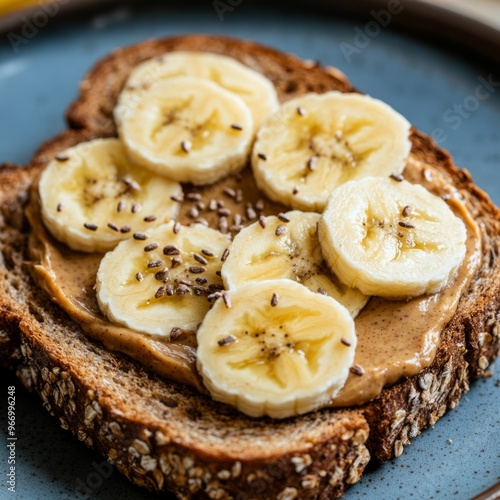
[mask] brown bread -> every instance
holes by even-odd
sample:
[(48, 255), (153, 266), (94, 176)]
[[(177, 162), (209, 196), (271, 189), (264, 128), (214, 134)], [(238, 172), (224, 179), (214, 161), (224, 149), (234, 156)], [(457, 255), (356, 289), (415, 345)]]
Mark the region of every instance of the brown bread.
[(81, 83), (80, 96), (66, 113), (70, 129), (43, 145), (28, 168), (4, 164), (0, 170), (0, 360), (2, 365), (15, 369), (23, 385), (39, 394), (47, 410), (61, 421), (61, 426), (104, 455), (133, 482), (150, 490), (175, 492), (179, 498), (228, 498), (329, 499), (341, 496), (347, 486), (359, 480), (369, 458), (386, 461), (402, 453), (403, 446), (455, 405), (474, 379), (487, 375), (488, 365), (499, 354), (500, 338), (500, 211), (474, 183), (466, 170), (458, 170), (449, 156), (428, 137), (414, 129), (412, 155), (430, 165), (461, 192), (482, 233), (483, 259), (478, 271), (450, 323), (443, 329), (436, 358), (429, 368), (384, 390), (380, 397), (358, 409), (324, 410), (281, 421), (248, 418), (228, 407), (215, 402), (189, 388), (158, 377), (124, 355), (107, 350), (89, 338), (31, 281), (27, 251), (28, 225), (23, 214), (31, 180), (58, 151), (88, 139), (116, 135), (111, 114), (119, 92), (132, 68), (139, 62), (172, 50), (201, 50), (221, 53), (238, 59), (273, 80), (282, 101), (310, 91), (355, 91), (343, 74), (335, 69), (322, 67), (256, 44), (211, 36), (187, 36), (146, 42), (116, 51), (96, 65)]

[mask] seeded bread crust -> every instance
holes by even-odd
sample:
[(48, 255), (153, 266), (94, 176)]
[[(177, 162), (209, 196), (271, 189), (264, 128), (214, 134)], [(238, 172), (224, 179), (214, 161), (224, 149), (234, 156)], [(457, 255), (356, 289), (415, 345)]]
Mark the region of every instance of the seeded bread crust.
[(500, 340), (500, 212), (483, 191), (476, 187), (467, 171), (456, 169), (449, 155), (427, 137), (414, 129), (412, 155), (428, 164), (460, 192), (482, 232), (483, 261), (467, 292), (462, 297), (456, 314), (442, 332), (436, 358), (429, 368), (384, 390), (379, 398), (358, 409), (324, 410), (282, 421), (247, 418), (229, 407), (217, 403), (191, 389), (156, 376), (122, 354), (108, 351), (92, 340), (36, 287), (30, 277), (27, 247), (29, 228), (23, 213), (31, 181), (58, 151), (92, 138), (116, 135), (111, 112), (129, 71), (141, 61), (174, 49), (211, 51), (233, 56), (273, 80), (283, 101), (309, 91), (355, 91), (341, 72), (251, 43), (210, 36), (187, 36), (146, 42), (116, 51), (98, 63), (82, 81), (80, 96), (66, 112), (70, 129), (43, 145), (28, 168), (4, 164), (0, 170), (0, 364), (15, 369), (23, 384), (40, 395), (46, 409), (80, 440), (99, 451), (134, 483), (155, 491), (173, 491), (180, 498), (227, 498), (328, 499), (340, 497), (347, 486), (358, 481), (370, 457), (383, 461), (399, 455), (406, 444), (455, 405), (474, 379), (488, 375), (488, 364), (498, 356)]

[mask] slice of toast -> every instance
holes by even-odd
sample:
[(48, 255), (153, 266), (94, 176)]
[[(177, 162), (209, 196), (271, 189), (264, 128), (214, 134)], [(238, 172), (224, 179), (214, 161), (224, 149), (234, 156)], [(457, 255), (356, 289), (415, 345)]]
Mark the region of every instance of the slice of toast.
[(457, 189), (482, 232), (483, 260), (468, 290), (463, 294), (455, 315), (443, 331), (434, 363), (419, 374), (387, 387), (377, 399), (359, 408), (337, 410), (327, 409), (282, 421), (249, 418), (184, 386), (158, 377), (124, 355), (110, 351), (88, 338), (72, 320), (35, 286), (30, 277), (27, 241), (30, 230), (23, 213), (31, 181), (59, 150), (92, 138), (116, 135), (112, 112), (116, 99), (131, 69), (141, 61), (172, 50), (197, 50), (218, 52), (237, 59), (272, 79), (282, 101), (306, 92), (355, 91), (340, 71), (319, 66), (253, 43), (211, 36), (186, 36), (146, 42), (116, 51), (96, 65), (82, 82), (80, 96), (67, 112), (70, 129), (43, 145), (27, 168), (5, 164), (0, 170), (0, 362), (16, 371), (23, 384), (40, 395), (46, 409), (60, 420), (62, 427), (105, 456), (134, 483), (156, 491), (174, 491), (179, 498), (201, 497), (218, 498), (318, 498), (329, 499), (341, 496), (346, 486), (359, 480), (369, 458), (384, 461), (400, 454), (407, 443), (456, 404), (473, 379), (487, 375), (488, 364), (498, 355), (500, 344), (500, 212), (483, 191), (476, 187), (467, 171), (456, 169), (448, 153), (437, 147), (430, 138), (413, 129), (411, 154)]

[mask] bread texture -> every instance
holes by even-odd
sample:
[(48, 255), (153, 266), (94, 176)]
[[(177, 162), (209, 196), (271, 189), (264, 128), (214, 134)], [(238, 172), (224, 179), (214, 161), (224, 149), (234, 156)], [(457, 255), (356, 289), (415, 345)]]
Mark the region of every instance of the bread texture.
[(450, 155), (417, 129), (412, 131), (412, 154), (458, 190), (482, 234), (482, 261), (452, 320), (444, 327), (434, 362), (419, 374), (385, 388), (379, 398), (358, 408), (327, 409), (280, 421), (267, 418), (252, 419), (185, 386), (160, 378), (126, 356), (106, 349), (92, 340), (31, 281), (27, 245), (30, 228), (23, 214), (31, 182), (59, 150), (93, 138), (117, 135), (111, 113), (130, 70), (142, 61), (173, 50), (209, 51), (229, 55), (272, 79), (282, 101), (307, 92), (356, 91), (342, 73), (250, 42), (211, 36), (186, 36), (149, 41), (115, 51), (96, 65), (81, 82), (79, 98), (67, 109), (68, 130), (42, 146), (28, 167), (6, 164), (0, 168), (0, 364), (15, 370), (22, 383), (41, 397), (44, 407), (61, 422), (61, 426), (90, 447), (94, 447), (134, 483), (154, 491), (172, 491), (180, 498), (225, 498), (328, 499), (340, 497), (348, 485), (358, 481), (370, 459), (385, 461), (401, 454), (405, 445), (456, 405), (473, 380), (488, 375), (488, 365), (497, 357), (500, 346), (500, 211), (473, 182), (469, 173), (454, 166)]

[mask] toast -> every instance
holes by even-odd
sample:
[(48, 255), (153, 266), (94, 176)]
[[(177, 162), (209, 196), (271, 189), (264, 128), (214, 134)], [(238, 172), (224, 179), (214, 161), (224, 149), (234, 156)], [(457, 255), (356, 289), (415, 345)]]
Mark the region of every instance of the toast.
[(386, 387), (378, 398), (358, 408), (322, 410), (281, 421), (249, 418), (193, 389), (159, 377), (125, 355), (110, 351), (89, 337), (31, 281), (27, 251), (29, 228), (23, 211), (32, 181), (58, 151), (90, 139), (117, 135), (111, 112), (130, 70), (141, 61), (174, 50), (210, 51), (233, 57), (268, 77), (275, 85), (281, 101), (309, 92), (356, 91), (340, 71), (296, 58), (254, 43), (212, 36), (183, 36), (149, 41), (116, 51), (98, 63), (81, 82), (79, 98), (67, 109), (68, 130), (43, 145), (26, 168), (8, 164), (0, 168), (0, 338), (2, 366), (13, 368), (24, 385), (39, 395), (45, 408), (81, 441), (100, 452), (134, 483), (154, 491), (172, 491), (180, 498), (338, 498), (348, 485), (358, 482), (369, 460), (385, 461), (401, 454), (405, 445), (427, 427), (434, 424), (448, 409), (454, 408), (473, 380), (488, 375), (488, 365), (498, 356), (500, 343), (500, 211), (475, 184), (467, 171), (456, 168), (449, 154), (418, 130), (412, 130), (412, 156), (426, 163), (460, 192), (482, 235), (482, 261), (467, 291), (462, 296), (455, 315), (442, 331), (434, 363), (418, 374)]

